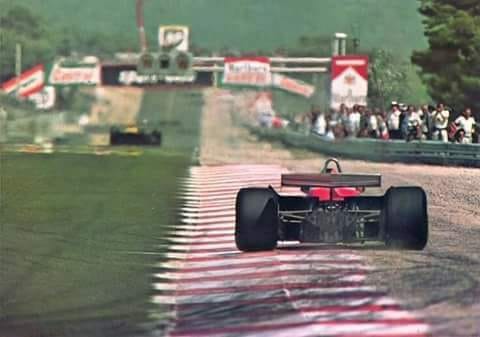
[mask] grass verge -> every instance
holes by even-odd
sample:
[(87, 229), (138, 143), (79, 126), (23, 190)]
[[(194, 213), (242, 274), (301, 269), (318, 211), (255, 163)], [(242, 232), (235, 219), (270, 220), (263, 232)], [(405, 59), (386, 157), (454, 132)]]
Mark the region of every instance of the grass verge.
[(47, 154), (1, 153), (0, 162), (1, 195), (0, 206), (0, 331), (2, 335), (34, 337), (41, 336), (121, 336), (140, 335), (139, 324), (147, 322), (152, 305), (148, 302), (152, 293), (151, 280), (152, 265), (161, 258), (161, 251), (158, 247), (169, 230), (167, 226), (175, 223), (177, 179), (187, 174), (192, 151), (198, 144), (198, 133), (201, 103), (200, 92), (146, 92), (141, 115), (158, 121), (173, 120), (178, 122), (162, 127), (166, 146), (159, 149), (143, 149), (140, 156), (128, 156), (61, 153)]

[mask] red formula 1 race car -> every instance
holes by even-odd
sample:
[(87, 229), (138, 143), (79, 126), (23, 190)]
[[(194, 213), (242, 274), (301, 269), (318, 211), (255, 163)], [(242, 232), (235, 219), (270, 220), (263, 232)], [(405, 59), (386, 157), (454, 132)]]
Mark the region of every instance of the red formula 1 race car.
[[(381, 187), (381, 175), (343, 174), (339, 162), (335, 159), (328, 159), (321, 174), (282, 174), (282, 186), (298, 186), (305, 195), (293, 196), (280, 195), (272, 188), (244, 188), (238, 192), (236, 200), (236, 217), (235, 238), (238, 249), (244, 251), (262, 251), (273, 250), (279, 241), (296, 241), (308, 243), (346, 244), (376, 241), (384, 242), (387, 247), (403, 249), (422, 250), (427, 244), (428, 232), (427, 198), (423, 189), (419, 187), (392, 187), (382, 196), (371, 196), (361, 195), (367, 187)], [(328, 167), (334, 163), (336, 170)]]

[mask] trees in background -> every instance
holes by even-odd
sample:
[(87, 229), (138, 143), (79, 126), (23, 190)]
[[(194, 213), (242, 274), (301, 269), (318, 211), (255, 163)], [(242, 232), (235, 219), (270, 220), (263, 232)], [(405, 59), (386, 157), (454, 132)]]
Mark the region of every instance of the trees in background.
[(377, 49), (369, 54), (369, 90), (368, 97), (370, 106), (387, 108), (392, 101), (401, 101), (405, 100), (409, 101), (409, 94), (411, 91), (410, 83), (408, 80), (408, 63), (404, 62), (392, 52), (382, 49)]
[(415, 51), (412, 56), (412, 62), (420, 67), (422, 78), (426, 84), (432, 98), (439, 102), (444, 102), (459, 109), (470, 106), (476, 111), (480, 111), (480, 2), (476, 0), (421, 0), (420, 12), (424, 17), (425, 33), (429, 43), (429, 49), (422, 51)]
[(15, 75), (15, 54), (16, 44), (19, 43), (23, 46), (23, 63), (24, 67), (29, 67), (49, 60), (55, 55), (55, 50), (52, 48), (51, 35), (41, 18), (35, 15), (27, 8), (16, 5), (3, 12), (0, 16), (0, 33), (1, 39), (0, 44), (0, 82)]
[(102, 33), (96, 33), (84, 34), (74, 29), (55, 26), (33, 13), (29, 8), (8, 2), (0, 1), (0, 6), (3, 10), (0, 14), (0, 82), (15, 76), (15, 44), (20, 43), (23, 49), (22, 68), (26, 69), (39, 63), (50, 64), (56, 56), (68, 56), (74, 53), (102, 56), (111, 56), (115, 51), (137, 48), (136, 41), (125, 40), (121, 35), (112, 36)]

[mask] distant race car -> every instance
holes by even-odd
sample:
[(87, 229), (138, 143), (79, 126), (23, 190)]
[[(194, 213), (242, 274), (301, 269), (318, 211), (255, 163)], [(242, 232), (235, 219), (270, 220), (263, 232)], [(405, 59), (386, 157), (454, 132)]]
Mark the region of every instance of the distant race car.
[[(297, 241), (307, 243), (325, 243), (329, 244), (346, 243), (362, 243), (372, 241), (383, 242), (388, 247), (401, 249), (422, 250), (427, 244), (428, 232), (427, 198), (423, 189), (419, 187), (390, 187), (384, 196), (366, 196), (362, 194), (367, 187), (381, 187), (381, 175), (343, 174), (339, 162), (333, 158), (326, 161), (321, 174), (284, 174), (281, 178), (282, 186), (300, 187), (304, 195), (294, 196), (280, 195), (272, 188), (243, 188), (238, 192), (236, 200), (236, 216), (235, 237), (237, 248), (242, 251), (264, 251), (273, 250), (279, 241)], [(329, 168), (329, 164), (335, 164), (337, 170)]]
[(150, 130), (133, 125), (130, 125), (125, 127), (121, 127), (115, 126), (110, 129), (110, 145), (149, 145), (160, 146), (162, 142), (162, 136), (161, 132), (156, 129)]

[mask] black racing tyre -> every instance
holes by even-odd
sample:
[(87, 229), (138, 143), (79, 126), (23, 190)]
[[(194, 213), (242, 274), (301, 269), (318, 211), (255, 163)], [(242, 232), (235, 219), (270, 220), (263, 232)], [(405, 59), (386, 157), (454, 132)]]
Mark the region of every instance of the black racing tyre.
[(387, 192), (385, 196), (384, 214), (386, 237), (386, 244), (388, 247), (412, 250), (422, 250), (426, 246), (428, 239), (428, 225), (427, 202), (426, 194), (422, 188), (418, 187), (392, 187)]
[(266, 188), (244, 188), (238, 192), (236, 200), (236, 212), (235, 239), (237, 248), (242, 251), (267, 251), (272, 250), (277, 246), (278, 232), (278, 198), (273, 190)]

